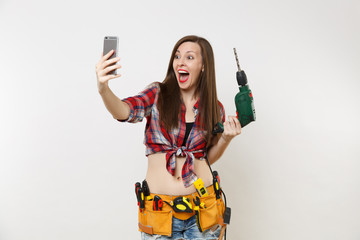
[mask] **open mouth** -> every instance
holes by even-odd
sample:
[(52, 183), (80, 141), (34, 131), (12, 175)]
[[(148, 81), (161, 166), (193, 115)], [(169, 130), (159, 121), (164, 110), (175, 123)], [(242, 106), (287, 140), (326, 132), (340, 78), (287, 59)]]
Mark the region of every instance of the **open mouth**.
[(179, 81), (182, 83), (186, 82), (189, 78), (189, 74), (190, 75), (188, 71), (181, 69), (178, 70), (179, 76)]

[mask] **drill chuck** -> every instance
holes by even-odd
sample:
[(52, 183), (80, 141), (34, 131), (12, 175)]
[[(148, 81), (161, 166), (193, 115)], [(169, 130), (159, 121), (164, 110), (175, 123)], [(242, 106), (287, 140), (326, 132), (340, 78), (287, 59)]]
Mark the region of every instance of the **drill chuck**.
[(241, 71), (237, 71), (236, 74), (237, 81), (239, 86), (244, 86), (248, 83), (246, 74), (245, 73), (242, 69)]

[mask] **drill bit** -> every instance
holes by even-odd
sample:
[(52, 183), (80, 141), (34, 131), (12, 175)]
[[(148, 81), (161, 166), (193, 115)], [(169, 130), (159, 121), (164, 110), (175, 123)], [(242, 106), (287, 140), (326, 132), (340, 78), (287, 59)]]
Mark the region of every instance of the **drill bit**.
[(239, 73), (240, 71), (241, 73), (241, 70), (238, 58), (236, 50), (236, 48), (233, 48), (234, 52), (237, 65)]

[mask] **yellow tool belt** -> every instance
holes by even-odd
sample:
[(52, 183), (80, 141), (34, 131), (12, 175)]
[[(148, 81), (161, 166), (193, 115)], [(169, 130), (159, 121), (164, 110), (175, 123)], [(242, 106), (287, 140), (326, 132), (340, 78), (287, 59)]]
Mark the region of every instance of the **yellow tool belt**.
[[(192, 213), (180, 212), (175, 212), (172, 207), (165, 203), (165, 201), (171, 204), (173, 200), (180, 196), (175, 196), (155, 194), (151, 193), (149, 199), (145, 201), (145, 208), (142, 210), (139, 209), (139, 231), (141, 231), (152, 235), (155, 234), (163, 235), (167, 236), (171, 236), (172, 230), (172, 219), (173, 217), (177, 218), (181, 220), (185, 220), (195, 215), (194, 210)], [(201, 202), (205, 203), (205, 208), (199, 210), (201, 227), (203, 231), (209, 229), (217, 224), (223, 225), (223, 216), (225, 209), (224, 203), (222, 199), (216, 199), (216, 198), (213, 186), (206, 187), (209, 195), (201, 198), (197, 192), (189, 195), (182, 196), (190, 199), (190, 201), (193, 205), (193, 198), (199, 197)], [(159, 196), (164, 202), (162, 210), (158, 211), (153, 211), (153, 200), (155, 195)]]

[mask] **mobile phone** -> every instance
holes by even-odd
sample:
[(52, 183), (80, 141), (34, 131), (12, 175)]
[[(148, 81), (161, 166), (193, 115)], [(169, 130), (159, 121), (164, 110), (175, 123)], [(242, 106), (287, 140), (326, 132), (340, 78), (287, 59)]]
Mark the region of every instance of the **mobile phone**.
[[(104, 42), (103, 55), (105, 55), (112, 50), (114, 50), (114, 53), (112, 54), (108, 60), (112, 59), (113, 58), (117, 57), (118, 41), (118, 37), (116, 36), (105, 36), (104, 38)], [(116, 70), (114, 70), (110, 72), (107, 74), (111, 74), (116, 75), (117, 74)], [(115, 63), (112, 64), (108, 66), (111, 66), (117, 64)]]

